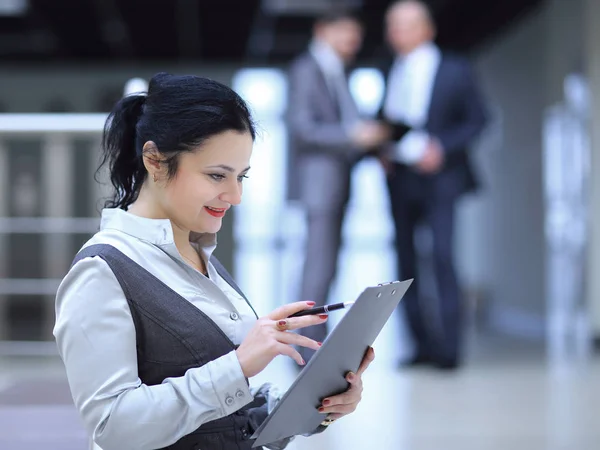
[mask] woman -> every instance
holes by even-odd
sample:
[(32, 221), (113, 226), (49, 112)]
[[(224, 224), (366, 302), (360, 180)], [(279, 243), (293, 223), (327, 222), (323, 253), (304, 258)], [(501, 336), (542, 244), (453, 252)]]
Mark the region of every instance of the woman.
[[(247, 106), (235, 92), (219, 83), (201, 77), (158, 74), (150, 81), (148, 94), (124, 97), (109, 115), (104, 132), (103, 146), (115, 195), (103, 211), (100, 231), (83, 246), (57, 292), (55, 335), (75, 403), (92, 438), (103, 449), (250, 449), (252, 434), (280, 398), (274, 388), (267, 384), (250, 391), (247, 379), (261, 372), (276, 355), (283, 354), (305, 364), (293, 345), (318, 349), (320, 343), (288, 331), (326, 322), (327, 316), (287, 317), (313, 305), (310, 301), (288, 304), (259, 319), (227, 272), (212, 255), (216, 245), (215, 236), (228, 209), (241, 202), (242, 182), (248, 172), (255, 131)], [(348, 375), (349, 388), (345, 393), (325, 399), (319, 410), (328, 420), (314, 432), (320, 432), (328, 423), (356, 409), (362, 388), (361, 375), (374, 356), (370, 349), (357, 373)], [(283, 448), (289, 440), (274, 443), (270, 448)]]

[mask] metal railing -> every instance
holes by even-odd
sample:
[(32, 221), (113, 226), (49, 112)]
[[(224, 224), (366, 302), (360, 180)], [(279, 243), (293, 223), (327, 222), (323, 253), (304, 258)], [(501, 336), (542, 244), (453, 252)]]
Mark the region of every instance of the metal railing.
[[(55, 344), (51, 340), (51, 332), (54, 322), (54, 295), (62, 277), (66, 274), (72, 258), (72, 235), (92, 235), (98, 228), (99, 220), (94, 211), (100, 198), (105, 197), (107, 193), (102, 185), (95, 182), (93, 177), (98, 165), (101, 134), (107, 114), (0, 114), (0, 355), (30, 355), (51, 354), (56, 352)], [(42, 302), (43, 318), (39, 335), (46, 340), (9, 339), (10, 326), (9, 307), (25, 297), (40, 297)], [(88, 217), (75, 217), (73, 199), (77, 190), (85, 187), (77, 183), (77, 171), (86, 171), (82, 179), (89, 180), (85, 190), (89, 196)], [(32, 251), (30, 244), (25, 250), (15, 245), (15, 235), (37, 236), (40, 246)], [(38, 277), (12, 276), (18, 258), (22, 267), (29, 264), (38, 268)], [(23, 156), (19, 148), (26, 144), (31, 146), (32, 141), (38, 155), (15, 165), (14, 160)], [(76, 152), (82, 151), (80, 141), (87, 142), (83, 151), (89, 151), (86, 168), (75, 164)]]

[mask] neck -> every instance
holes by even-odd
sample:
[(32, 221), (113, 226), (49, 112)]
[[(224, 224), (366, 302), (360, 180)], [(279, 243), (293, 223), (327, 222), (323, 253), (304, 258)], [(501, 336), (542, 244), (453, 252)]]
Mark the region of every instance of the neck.
[(181, 227), (169, 217), (154, 199), (154, 196), (149, 192), (150, 188), (145, 183), (141, 189), (137, 199), (129, 208), (128, 212), (138, 216), (153, 219), (169, 219), (172, 227), (174, 242), (180, 253), (185, 254), (189, 251), (190, 245), (189, 241), (190, 231)]

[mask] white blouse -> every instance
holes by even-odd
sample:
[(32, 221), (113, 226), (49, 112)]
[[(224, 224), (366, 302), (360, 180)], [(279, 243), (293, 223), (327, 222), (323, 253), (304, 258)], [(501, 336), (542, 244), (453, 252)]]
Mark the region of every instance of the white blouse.
[[(131, 449), (153, 449), (168, 446), (207, 422), (229, 415), (253, 400), (253, 395), (248, 386), (236, 355), (233, 351), (201, 367), (190, 369), (182, 377), (166, 379), (161, 385), (145, 386), (138, 377), (135, 328), (126, 298), (116, 278), (105, 261), (97, 257), (82, 259), (73, 266), (60, 285), (56, 299), (56, 321), (54, 332), (60, 355), (64, 362), (74, 402), (92, 439), (105, 450), (126, 448)], [(220, 277), (212, 264), (208, 264), (208, 278), (186, 262), (175, 247), (170, 220), (142, 218), (119, 209), (105, 209), (102, 214), (101, 229), (84, 246), (107, 243), (118, 249), (210, 317), (236, 345), (240, 344), (257, 319), (245, 300)], [(192, 234), (190, 240), (207, 262), (216, 245), (216, 236), (212, 234)], [(269, 404), (279, 398), (274, 388), (272, 394)]]

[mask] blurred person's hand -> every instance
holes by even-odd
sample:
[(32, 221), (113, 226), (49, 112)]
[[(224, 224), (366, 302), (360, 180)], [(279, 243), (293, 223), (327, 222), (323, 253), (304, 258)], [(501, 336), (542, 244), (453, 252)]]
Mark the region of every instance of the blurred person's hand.
[(355, 411), (358, 405), (361, 400), (363, 387), (362, 379), (362, 375), (374, 359), (375, 355), (373, 348), (369, 347), (364, 356), (359, 368), (356, 373), (348, 372), (345, 377), (349, 384), (349, 388), (343, 393), (329, 397), (323, 399), (321, 407), (318, 409), (320, 413), (328, 414), (327, 419), (331, 422)]
[(425, 174), (434, 174), (440, 171), (444, 162), (444, 153), (441, 145), (438, 140), (431, 138), (427, 146), (424, 154), (420, 161), (416, 165), (417, 170)]
[(391, 132), (388, 126), (376, 121), (363, 121), (358, 123), (351, 133), (351, 137), (353, 144), (365, 151), (370, 151), (384, 143), (390, 138)]

